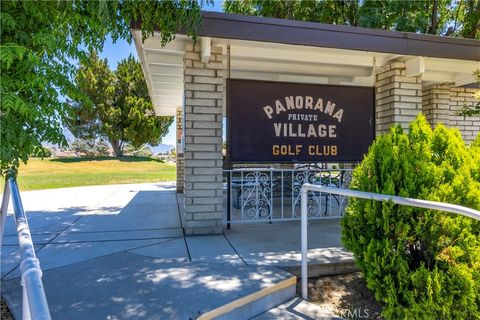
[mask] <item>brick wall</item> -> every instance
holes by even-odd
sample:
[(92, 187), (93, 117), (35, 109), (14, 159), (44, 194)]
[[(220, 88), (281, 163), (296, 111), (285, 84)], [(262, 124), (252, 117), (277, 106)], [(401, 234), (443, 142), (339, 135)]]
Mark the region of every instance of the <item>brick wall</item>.
[(184, 177), (184, 155), (182, 147), (183, 129), (183, 108), (179, 107), (181, 108), (177, 108), (176, 115), (176, 149), (177, 153), (176, 160), (176, 189), (177, 193), (183, 193), (185, 180)]
[(379, 134), (387, 133), (392, 125), (399, 124), (405, 129), (408, 129), (408, 125), (422, 109), (422, 85), (420, 76), (410, 77), (405, 76), (405, 63), (393, 63), (386, 66), (376, 68), (376, 80), (375, 84), (376, 90), (376, 133)]
[(422, 102), (422, 111), (425, 115), (427, 119), (433, 127), (436, 127), (438, 123), (442, 123), (448, 126), (450, 119), (450, 85), (446, 84), (442, 84), (440, 85), (437, 84), (428, 86), (423, 89)]
[(462, 136), (466, 143), (470, 143), (475, 139), (478, 134), (480, 130), (480, 116), (470, 117), (460, 116), (459, 112), (464, 105), (470, 105), (477, 101), (475, 99), (473, 96), (475, 89), (467, 88), (456, 88), (452, 87), (450, 90), (450, 117), (449, 126), (457, 128), (461, 130)]
[(184, 65), (185, 109), (185, 148), (184, 152), (185, 162), (185, 234), (217, 234), (223, 232), (223, 193), (222, 152), (223, 89), (224, 78), (225, 74), (223, 60), (222, 48), (212, 46), (210, 60), (207, 64), (200, 61), (200, 45), (189, 45), (186, 50)]
[(458, 115), (464, 105), (472, 105), (475, 101), (473, 94), (476, 89), (455, 87), (449, 84), (435, 84), (424, 88), (423, 93), (423, 111), (433, 128), (441, 122), (448, 127), (458, 128), (460, 131), (464, 140), (468, 143), (472, 142), (475, 138), (480, 130), (480, 117), (467, 117)]

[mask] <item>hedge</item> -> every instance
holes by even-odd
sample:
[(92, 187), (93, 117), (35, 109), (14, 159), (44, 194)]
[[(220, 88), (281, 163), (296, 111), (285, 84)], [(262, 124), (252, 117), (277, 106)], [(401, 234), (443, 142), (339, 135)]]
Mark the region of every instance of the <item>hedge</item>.
[[(480, 222), (473, 219), (443, 212), (396, 205), (390, 202), (376, 202), (368, 200), (350, 199), (342, 225), (342, 240), (345, 246), (354, 253), (357, 264), (365, 276), (368, 288), (374, 292), (376, 299), (384, 305), (382, 315), (387, 319), (480, 319)], [(452, 203), (480, 209), (480, 147), (465, 145), (458, 130), (448, 129), (441, 125), (432, 131), (424, 116), (420, 115), (409, 127), (409, 132), (405, 133), (400, 127), (394, 127), (388, 134), (378, 137), (372, 145), (363, 161), (355, 170), (351, 184), (351, 189)]]

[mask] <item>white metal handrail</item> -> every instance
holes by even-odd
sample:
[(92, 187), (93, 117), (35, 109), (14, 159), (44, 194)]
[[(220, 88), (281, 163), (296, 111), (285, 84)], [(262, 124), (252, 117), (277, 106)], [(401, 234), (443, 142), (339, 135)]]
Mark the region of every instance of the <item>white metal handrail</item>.
[(39, 261), (36, 256), (27, 218), (24, 211), (16, 181), (13, 177), (6, 182), (0, 212), (1, 214), (0, 239), (3, 239), (4, 228), (10, 196), (12, 201), (17, 230), (21, 259), (20, 269), (21, 271), (21, 283), (23, 292), (22, 313), (22, 317), (24, 320), (28, 319), (51, 320), (51, 317), (42, 281), (42, 272)]
[(402, 197), (361, 191), (316, 185), (306, 183), (301, 186), (301, 274), (301, 283), (302, 299), (308, 300), (308, 275), (307, 252), (308, 247), (307, 232), (307, 211), (308, 191), (312, 191), (321, 192), (338, 195), (378, 201), (391, 201), (396, 204), (409, 206), (428, 209), (444, 211), (458, 214), (478, 220), (480, 220), (480, 211), (457, 205), (433, 201)]

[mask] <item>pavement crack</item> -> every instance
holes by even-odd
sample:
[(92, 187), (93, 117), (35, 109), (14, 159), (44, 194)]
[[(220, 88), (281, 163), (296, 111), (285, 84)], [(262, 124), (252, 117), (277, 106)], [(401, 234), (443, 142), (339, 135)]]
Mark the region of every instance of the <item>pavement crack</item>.
[(223, 235), (224, 237), (231, 247), (235, 253), (241, 260), (246, 266), (247, 264), (244, 260), (243, 258), (238, 252), (232, 244), (228, 238), (224, 233)]

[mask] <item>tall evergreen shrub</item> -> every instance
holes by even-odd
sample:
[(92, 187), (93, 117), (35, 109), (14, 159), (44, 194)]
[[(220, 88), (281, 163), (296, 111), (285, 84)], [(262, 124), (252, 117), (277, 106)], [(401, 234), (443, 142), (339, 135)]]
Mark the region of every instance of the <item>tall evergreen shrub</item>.
[(479, 133), (476, 138), (471, 144), (470, 146), (472, 155), (474, 159), (474, 168), (473, 177), (476, 181), (480, 181), (480, 133)]
[[(364, 275), (369, 289), (373, 291), (377, 300), (384, 305), (383, 316), (388, 319), (480, 319), (480, 223), (473, 219), (443, 212), (396, 205), (390, 202), (379, 202), (357, 199), (351, 199), (342, 223), (342, 240), (346, 247), (354, 253), (356, 262)], [(351, 185), (353, 189), (385, 194), (447, 202), (480, 209), (480, 157), (476, 154), (480, 148), (465, 145), (458, 130), (448, 129), (441, 125), (433, 131), (422, 114), (410, 125), (408, 134), (399, 127), (393, 127), (389, 133), (376, 139), (360, 166), (355, 170)]]

